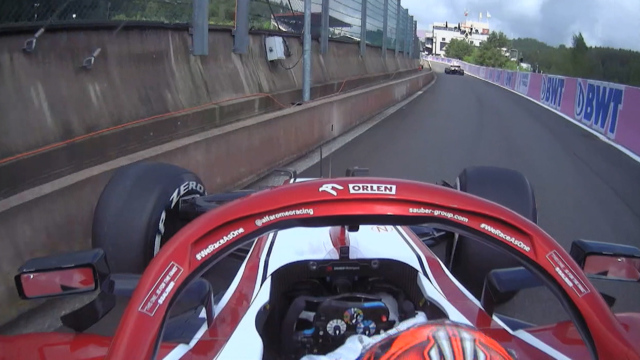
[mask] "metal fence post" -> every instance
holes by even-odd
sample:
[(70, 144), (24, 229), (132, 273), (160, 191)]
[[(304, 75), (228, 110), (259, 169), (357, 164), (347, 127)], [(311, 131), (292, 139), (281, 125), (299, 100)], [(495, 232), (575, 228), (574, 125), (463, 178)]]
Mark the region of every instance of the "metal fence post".
[(192, 27), (192, 55), (199, 56), (208, 55), (208, 28), (209, 6), (209, 0), (193, 0)]
[(387, 51), (387, 46), (388, 28), (387, 30), (388, 24), (388, 1), (390, 0), (384, 0), (383, 19), (383, 28), (382, 53), (382, 57), (386, 59)]
[(321, 29), (321, 33), (320, 46), (321, 54), (325, 54), (328, 52), (329, 36), (329, 23), (330, 13), (329, 15), (330, 7), (330, 0), (322, 0)]
[(244, 54), (248, 53), (249, 43), (249, 10), (250, 0), (236, 0), (236, 15), (235, 28), (233, 31), (234, 42), (233, 43), (233, 53)]
[(402, 32), (401, 23), (402, 25), (402, 10), (401, 1), (399, 0), (397, 1), (396, 22), (396, 38), (395, 55), (398, 56), (400, 48), (400, 35)]
[(367, 4), (368, 0), (361, 0), (361, 31), (360, 38), (361, 36), (360, 43), (360, 54), (361, 56), (365, 56), (366, 48), (366, 35), (367, 13)]
[(311, 71), (311, 0), (304, 0), (304, 15), (303, 58), (303, 102), (308, 102), (310, 99)]

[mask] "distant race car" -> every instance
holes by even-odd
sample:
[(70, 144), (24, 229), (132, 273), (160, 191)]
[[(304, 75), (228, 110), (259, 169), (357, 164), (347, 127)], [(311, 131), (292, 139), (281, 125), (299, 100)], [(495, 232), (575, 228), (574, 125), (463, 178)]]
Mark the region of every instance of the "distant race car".
[[(389, 347), (377, 346), (384, 338), (396, 341), (420, 324), (444, 321), (468, 328), (436, 332), (433, 337), (414, 338), (432, 359), (467, 359), (477, 346), (477, 359), (490, 358), (483, 344), (497, 344), (507, 359), (640, 359), (640, 313), (615, 314), (609, 309), (614, 299), (596, 290), (590, 279), (613, 279), (636, 283), (640, 277), (640, 249), (628, 246), (580, 240), (574, 241), (569, 253), (536, 225), (537, 210), (532, 188), (526, 178), (514, 170), (492, 167), (465, 168), (453, 185), (369, 177), (367, 169), (351, 168), (343, 178), (300, 179), (294, 171), (280, 171), (287, 176), (281, 185), (258, 190), (246, 190), (207, 195), (201, 179), (190, 171), (168, 164), (142, 162), (118, 169), (102, 192), (93, 216), (93, 249), (29, 260), (15, 277), (18, 294), (25, 300), (93, 292), (98, 296), (86, 305), (61, 317), (62, 324), (75, 331), (0, 336), (0, 359), (312, 359), (357, 359), (370, 350), (379, 355)], [(500, 304), (508, 305), (521, 290), (545, 286), (565, 309), (569, 319), (546, 325), (536, 325), (501, 313)], [(116, 307), (116, 296), (130, 298), (113, 337), (84, 333)], [(481, 333), (484, 339), (469, 342), (471, 330)], [(386, 359), (402, 358), (397, 352)], [(529, 311), (526, 303), (517, 311)]]
[(453, 74), (464, 75), (464, 69), (462, 69), (460, 65), (456, 64), (452, 64), (446, 68), (445, 69), (445, 73), (448, 74)]

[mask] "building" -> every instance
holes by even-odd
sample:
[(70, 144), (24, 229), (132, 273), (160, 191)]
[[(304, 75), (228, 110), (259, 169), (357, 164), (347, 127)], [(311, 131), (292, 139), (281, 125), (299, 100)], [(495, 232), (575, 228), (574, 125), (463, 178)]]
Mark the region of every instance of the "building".
[(454, 39), (465, 40), (475, 46), (479, 46), (482, 42), (487, 40), (490, 32), (488, 23), (475, 21), (468, 21), (458, 23), (441, 22), (432, 24), (432, 54), (444, 56), (446, 55), (446, 46)]
[(434, 54), (433, 53), (433, 32), (431, 31), (427, 31), (426, 33), (425, 31), (424, 42), (424, 49), (421, 49), (428, 55)]

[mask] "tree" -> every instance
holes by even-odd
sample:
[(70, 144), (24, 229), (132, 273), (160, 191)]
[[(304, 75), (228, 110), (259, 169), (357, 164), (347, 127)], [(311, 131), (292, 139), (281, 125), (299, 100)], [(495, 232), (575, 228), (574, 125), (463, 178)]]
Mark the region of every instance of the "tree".
[(493, 31), (488, 37), (487, 40), (483, 42), (473, 55), (474, 64), (485, 66), (500, 68), (504, 68), (509, 62), (508, 57), (504, 55), (502, 49), (505, 48), (509, 45), (509, 40), (503, 32), (497, 32)]
[(572, 47), (570, 53), (571, 75), (578, 77), (588, 77), (592, 70), (590, 69), (588, 56), (589, 50), (584, 38), (581, 33), (577, 33), (579, 34), (573, 35), (572, 42)]
[(498, 32), (493, 31), (489, 35), (486, 42), (490, 47), (498, 49), (507, 48), (509, 44), (509, 40), (506, 35), (502, 31)]
[(446, 46), (446, 53), (447, 57), (459, 59), (461, 60), (468, 56), (472, 54), (474, 50), (473, 46), (466, 41), (461, 39), (452, 39), (450, 43)]
[(571, 48), (562, 44), (557, 47), (553, 47), (539, 41), (527, 38), (513, 40), (513, 47), (519, 49), (524, 55), (525, 61), (534, 65), (538, 65), (540, 71), (551, 74), (567, 76), (573, 76), (636, 86), (640, 86), (640, 52), (602, 47), (589, 47), (581, 33), (577, 33), (572, 39)]

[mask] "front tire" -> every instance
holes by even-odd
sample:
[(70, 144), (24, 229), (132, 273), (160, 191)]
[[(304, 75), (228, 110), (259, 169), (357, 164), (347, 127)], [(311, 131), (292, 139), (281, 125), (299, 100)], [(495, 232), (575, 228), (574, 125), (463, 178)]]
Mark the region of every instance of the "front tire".
[(124, 166), (116, 171), (105, 187), (95, 208), (92, 229), (92, 246), (102, 248), (105, 252), (111, 272), (141, 274), (162, 246), (186, 223), (179, 219), (178, 210), (179, 199), (193, 195), (206, 195), (205, 187), (199, 177), (190, 171), (170, 164), (149, 162), (142, 162)]

